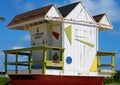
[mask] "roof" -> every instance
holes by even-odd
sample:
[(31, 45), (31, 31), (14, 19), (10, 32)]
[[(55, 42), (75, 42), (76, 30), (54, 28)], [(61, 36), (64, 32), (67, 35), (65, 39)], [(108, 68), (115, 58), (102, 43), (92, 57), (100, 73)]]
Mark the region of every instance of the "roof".
[(53, 5), (54, 4), (50, 5), (37, 9), (31, 11), (21, 14), (18, 15), (14, 17), (14, 19), (7, 25), (9, 26), (14, 25), (25, 22), (30, 20), (34, 20), (35, 19), (44, 17), (49, 10)]
[(81, 2), (77, 2), (72, 4), (71, 4), (60, 7), (58, 9), (64, 18), (65, 17), (76, 7), (76, 5), (80, 3)]
[(98, 22), (99, 22), (105, 14), (101, 14), (93, 16), (93, 17), (97, 23)]

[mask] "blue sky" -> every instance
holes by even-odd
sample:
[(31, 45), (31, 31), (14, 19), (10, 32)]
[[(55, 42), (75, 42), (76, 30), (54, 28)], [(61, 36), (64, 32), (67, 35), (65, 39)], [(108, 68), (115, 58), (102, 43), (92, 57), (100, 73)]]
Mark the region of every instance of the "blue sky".
[[(50, 4), (54, 4), (58, 7), (61, 6), (75, 2), (79, 1), (81, 0), (0, 0), (0, 16), (4, 16), (6, 19), (6, 21), (4, 22), (0, 22), (0, 38), (1, 36), (0, 45), (0, 70), (3, 70), (4, 68), (3, 61), (4, 63), (4, 53), (1, 51), (4, 50), (16, 48), (23, 47), (30, 47), (30, 41), (29, 32), (25, 31), (13, 30), (9, 30), (7, 27), (7, 25), (12, 19), (15, 15), (23, 13), (31, 10), (45, 6)], [(114, 29), (112, 30), (105, 31), (99, 32), (99, 50), (102, 51), (116, 51), (117, 53), (116, 58), (115, 56), (116, 69), (120, 69), (120, 34), (120, 9), (120, 0), (82, 0), (83, 2), (83, 3), (93, 16), (94, 15), (103, 13), (107, 13), (113, 25)]]

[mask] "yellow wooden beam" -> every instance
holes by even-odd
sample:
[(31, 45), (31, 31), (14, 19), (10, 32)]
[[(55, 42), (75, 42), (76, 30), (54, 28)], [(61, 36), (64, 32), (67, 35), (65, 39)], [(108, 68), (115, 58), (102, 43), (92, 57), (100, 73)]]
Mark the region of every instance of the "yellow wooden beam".
[(46, 63), (47, 53), (47, 49), (44, 49), (43, 54), (43, 66), (42, 73), (45, 74), (46, 72)]

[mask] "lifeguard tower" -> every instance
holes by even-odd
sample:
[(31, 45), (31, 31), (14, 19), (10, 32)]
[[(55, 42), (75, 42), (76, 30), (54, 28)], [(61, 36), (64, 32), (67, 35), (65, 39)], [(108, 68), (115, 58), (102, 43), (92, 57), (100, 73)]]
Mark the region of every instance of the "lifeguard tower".
[[(5, 56), (5, 71), (9, 76), (11, 80), (11, 84), (14, 85), (39, 85), (37, 84), (46, 85), (52, 85), (50, 84), (59, 85), (93, 85), (102, 85), (102, 81), (104, 76), (109, 76), (113, 74), (114, 72), (114, 57), (116, 53), (117, 52), (102, 52), (98, 51), (98, 43), (99, 41), (98, 36), (98, 32), (100, 31), (109, 30), (113, 29), (112, 25), (107, 15), (106, 14), (102, 14), (94, 16), (92, 16), (86, 8), (82, 3), (83, 2), (79, 2), (75, 3), (64, 6), (57, 8), (54, 4), (47, 6), (34, 10), (15, 16), (12, 21), (8, 24), (8, 28), (11, 29), (22, 30), (26, 30), (30, 32), (31, 42), (31, 47), (29, 48), (17, 49), (8, 50), (4, 50)], [(111, 56), (111, 63), (109, 64), (101, 64), (100, 59), (101, 56)], [(16, 61), (14, 62), (10, 62), (6, 59), (11, 55), (15, 55)], [(22, 57), (20, 56), (28, 56), (28, 61), (19, 61), (18, 57)], [(15, 70), (11, 70), (13, 71), (8, 70), (7, 65), (15, 65)], [(26, 66), (29, 67), (25, 70), (19, 70), (19, 66)], [(107, 69), (102, 71), (101, 67), (108, 67), (112, 68), (108, 71)], [(88, 82), (85, 81), (87, 80)]]

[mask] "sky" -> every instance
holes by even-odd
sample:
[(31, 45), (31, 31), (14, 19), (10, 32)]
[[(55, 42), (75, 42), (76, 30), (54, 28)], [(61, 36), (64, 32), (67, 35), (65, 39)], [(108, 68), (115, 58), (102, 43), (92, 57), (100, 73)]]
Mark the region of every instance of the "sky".
[[(28, 11), (52, 4), (54, 4), (58, 7), (69, 4), (80, 1), (80, 0), (0, 0), (0, 16), (3, 16), (7, 19), (3, 22), (0, 22), (0, 38), (1, 36), (0, 45), (0, 70), (4, 70), (4, 55), (3, 50), (13, 49), (18, 48), (25, 47), (29, 47), (31, 46), (30, 41), (30, 35), (28, 31), (12, 30), (8, 29), (7, 26), (9, 22), (13, 19), (13, 17), (17, 15)], [(108, 30), (99, 32), (99, 50), (102, 51), (112, 51), (117, 52), (116, 56), (115, 57), (116, 70), (120, 70), (120, 0), (81, 0), (90, 13), (92, 14), (90, 15), (95, 15), (103, 13), (106, 13), (109, 17), (113, 26), (113, 30)]]

